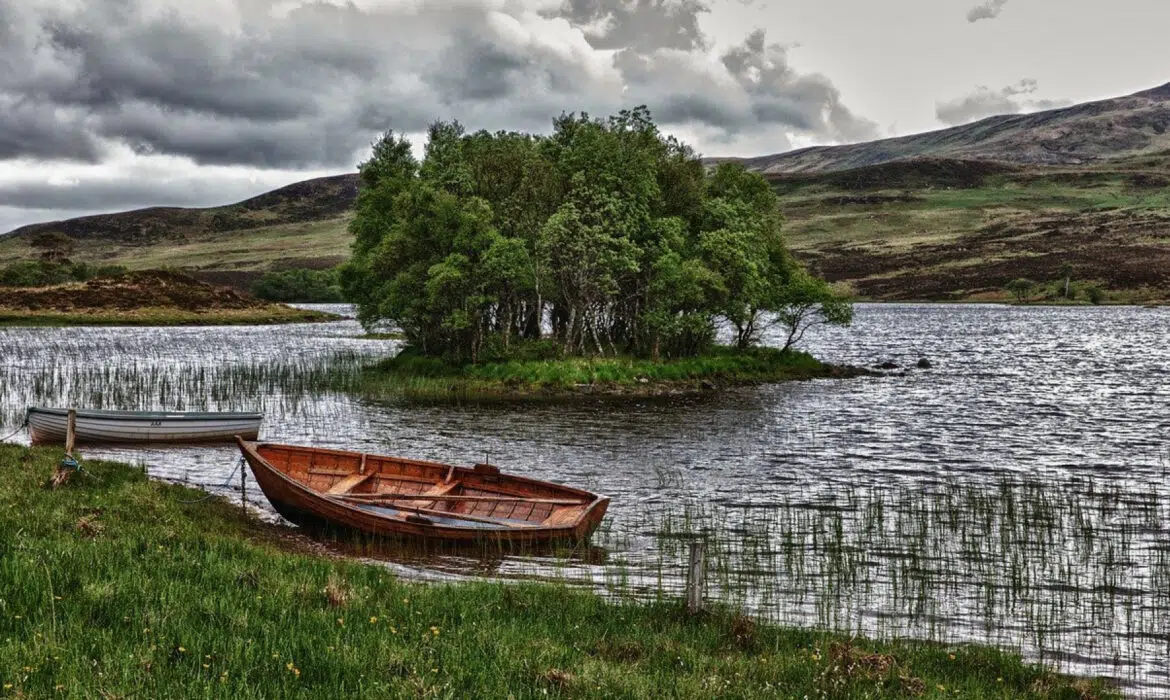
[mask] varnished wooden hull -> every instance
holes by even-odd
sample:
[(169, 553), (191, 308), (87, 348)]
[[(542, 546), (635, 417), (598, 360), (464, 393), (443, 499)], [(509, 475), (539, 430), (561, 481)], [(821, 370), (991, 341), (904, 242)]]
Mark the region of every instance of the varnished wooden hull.
[[(442, 464), (315, 448), (250, 443), (240, 438), (239, 447), (265, 497), (282, 516), (295, 523), (305, 525), (325, 524), (383, 537), (465, 543), (485, 540), (535, 544), (563, 541), (585, 541), (600, 524), (610, 499), (569, 487), (501, 474), (493, 468), (461, 468)], [(361, 484), (344, 490), (349, 483)]]
[[(259, 413), (199, 413), (87, 410), (76, 410), (75, 437), (77, 444), (108, 443), (134, 444), (143, 443), (197, 443), (232, 442), (237, 435), (254, 440), (258, 435), (262, 419)], [(34, 445), (65, 444), (69, 411), (62, 409), (34, 407), (27, 410), (27, 418), (31, 441)]]

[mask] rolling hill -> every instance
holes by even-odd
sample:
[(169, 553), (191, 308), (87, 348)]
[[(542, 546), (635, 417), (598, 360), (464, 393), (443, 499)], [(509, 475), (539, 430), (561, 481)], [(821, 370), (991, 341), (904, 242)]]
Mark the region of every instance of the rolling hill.
[(319, 269), (333, 266), (348, 258), (349, 242), (348, 226), (358, 187), (358, 175), (354, 173), (309, 180), (293, 184), (232, 205), (204, 209), (159, 207), (30, 225), (0, 237), (0, 256), (7, 260), (33, 259), (39, 254), (27, 242), (37, 234), (58, 231), (69, 235), (75, 242), (74, 260), (139, 269), (170, 267), (183, 269), (204, 280), (245, 288), (265, 270), (299, 267)]
[(983, 160), (1037, 166), (1081, 166), (1148, 153), (1170, 150), (1170, 84), (1131, 95), (1030, 114), (995, 116), (969, 124), (921, 134), (844, 146), (813, 147), (777, 154), (745, 159), (717, 159), (739, 161), (750, 169), (772, 174), (789, 173), (816, 173), (854, 169), (900, 160), (925, 157), (964, 160)]
[[(924, 134), (855, 145), (814, 148), (752, 159), (732, 159), (766, 175), (780, 197), (789, 243), (798, 258), (832, 281), (848, 283), (862, 298), (886, 300), (990, 300), (1007, 298), (1002, 286), (1020, 277), (1053, 284), (1067, 264), (1078, 286), (1099, 286), (1114, 300), (1142, 301), (1170, 297), (1170, 85), (1128, 96), (1029, 115), (994, 117), (972, 124)], [(234, 205), (208, 209), (157, 208), (28, 226), (0, 238), (0, 256), (7, 260), (35, 258), (28, 237), (44, 231), (63, 231), (77, 242), (75, 259), (140, 269), (164, 266), (182, 268), (205, 280), (244, 286), (267, 269), (331, 266), (347, 258), (350, 239), (347, 228), (357, 187), (357, 175), (349, 174), (298, 183)]]

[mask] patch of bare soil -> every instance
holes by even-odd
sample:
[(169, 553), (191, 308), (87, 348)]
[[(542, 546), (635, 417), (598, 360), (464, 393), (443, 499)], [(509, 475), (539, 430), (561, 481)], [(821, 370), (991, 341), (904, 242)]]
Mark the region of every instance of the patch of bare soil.
[(66, 312), (77, 311), (127, 311), (145, 308), (171, 308), (186, 311), (200, 311), (259, 309), (268, 308), (269, 304), (233, 290), (206, 284), (181, 273), (169, 271), (139, 271), (112, 276), (95, 278), (83, 283), (41, 288), (8, 288), (0, 297), (0, 308), (35, 311), (46, 310)]

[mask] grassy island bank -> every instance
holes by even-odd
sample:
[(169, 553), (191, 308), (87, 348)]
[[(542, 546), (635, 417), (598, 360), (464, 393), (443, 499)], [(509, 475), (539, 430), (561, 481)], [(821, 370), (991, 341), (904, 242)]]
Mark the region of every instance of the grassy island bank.
[(757, 347), (742, 351), (716, 346), (704, 356), (662, 361), (629, 357), (526, 359), (459, 365), (405, 351), (366, 370), (358, 382), (362, 394), (377, 396), (401, 396), (414, 399), (551, 399), (581, 397), (646, 397), (704, 393), (732, 386), (832, 377), (841, 378), (876, 374), (865, 369), (825, 363), (804, 352)]
[(169, 697), (277, 698), (288, 697), (763, 697), (891, 697), (1092, 698), (1116, 696), (1100, 682), (1067, 678), (988, 647), (854, 641), (827, 633), (755, 624), (724, 611), (689, 619), (676, 603), (622, 604), (558, 586), (482, 584), (436, 585), (405, 583), (381, 568), (313, 554), (311, 545), (284, 529), (245, 519), (235, 506), (192, 489), (151, 481), (136, 468), (112, 463), (86, 463), (93, 476), (79, 475), (58, 491), (43, 489), (60, 455), (55, 450), (0, 445), (0, 698)]
[(125, 273), (42, 287), (0, 287), (0, 326), (138, 325), (143, 326), (274, 324), (334, 320), (334, 315), (257, 300), (232, 290), (201, 283), (183, 274), (169, 271), (146, 271)]

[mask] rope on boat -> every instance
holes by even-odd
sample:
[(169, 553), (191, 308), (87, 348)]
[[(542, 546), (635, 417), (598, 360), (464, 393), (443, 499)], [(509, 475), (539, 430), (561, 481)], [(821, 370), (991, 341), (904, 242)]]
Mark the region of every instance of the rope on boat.
[(78, 460), (71, 455), (67, 453), (62, 459), (60, 465), (61, 471), (71, 471), (83, 474), (97, 482), (101, 479), (88, 470), (81, 466)]
[(6, 436), (0, 440), (0, 442), (5, 442), (13, 437), (14, 437), (24, 430), (28, 425), (27, 415), (25, 421), (18, 427), (16, 431)]
[[(219, 488), (225, 488), (229, 487), (236, 473), (244, 464), (244, 458), (241, 456), (223, 484), (218, 485)], [(179, 503), (186, 504), (194, 504), (206, 501), (217, 496), (219, 494), (209, 493), (207, 495), (193, 500), (180, 500)]]

